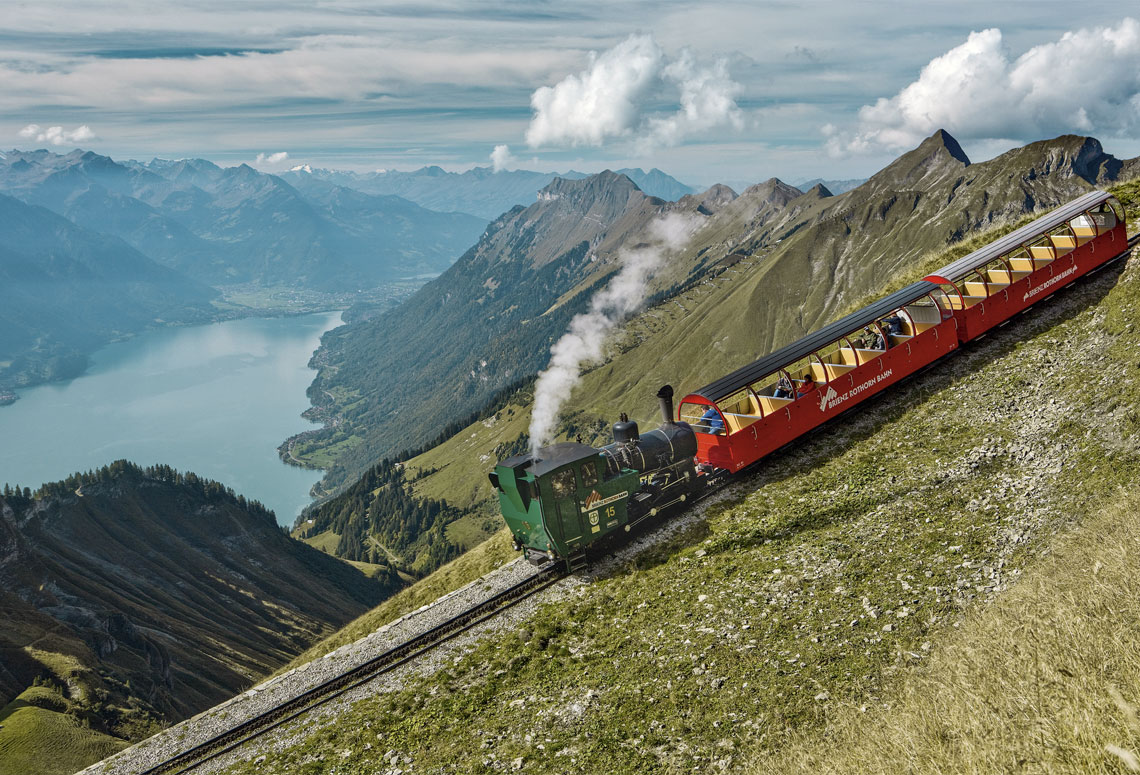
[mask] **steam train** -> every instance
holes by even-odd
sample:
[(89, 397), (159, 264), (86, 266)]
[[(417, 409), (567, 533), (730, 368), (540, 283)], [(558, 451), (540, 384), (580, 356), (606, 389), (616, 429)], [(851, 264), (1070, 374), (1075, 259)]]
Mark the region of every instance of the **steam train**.
[(1125, 215), (1120, 203), (1107, 192), (1094, 190), (890, 295), (683, 397), (674, 420), (672, 387), (664, 386), (658, 394), (664, 420), (659, 428), (644, 434), (623, 415), (613, 427), (614, 442), (599, 449), (576, 443), (560, 443), (499, 462), (489, 476), (517, 549), (536, 565), (560, 558), (572, 570), (584, 564), (587, 550), (655, 515), (699, 495), (831, 419), (933, 363), (1128, 250)]

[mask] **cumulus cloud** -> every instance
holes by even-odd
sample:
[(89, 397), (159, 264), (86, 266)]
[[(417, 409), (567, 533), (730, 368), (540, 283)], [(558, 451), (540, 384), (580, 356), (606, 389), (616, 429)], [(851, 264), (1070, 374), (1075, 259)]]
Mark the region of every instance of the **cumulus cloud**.
[(269, 154), (259, 153), (256, 158), (255, 163), (259, 164), (276, 165), (285, 162), (289, 157), (288, 153), (284, 151)]
[(830, 125), (823, 128), (829, 150), (834, 155), (909, 148), (941, 127), (961, 139), (1032, 139), (1070, 132), (1123, 136), (1140, 129), (1140, 22), (1128, 17), (1115, 27), (1102, 27), (1066, 32), (1059, 40), (1034, 47), (1012, 61), (1005, 48), (1001, 31), (995, 28), (971, 33), (965, 42), (925, 65), (918, 79), (893, 96), (860, 108), (857, 127), (848, 132)]
[[(689, 50), (684, 50), (672, 61), (650, 35), (632, 35), (601, 55), (591, 54), (589, 67), (579, 73), (569, 75), (553, 86), (541, 87), (532, 94), (531, 103), (534, 113), (526, 134), (526, 143), (533, 148), (548, 146), (599, 146), (614, 138), (633, 138), (643, 145), (676, 145), (689, 135), (723, 125), (742, 126), (743, 120), (735, 99), (741, 88), (730, 77), (725, 59), (700, 64)], [(676, 92), (679, 109), (672, 113), (651, 113), (646, 109), (651, 98), (662, 92)]]
[(56, 146), (68, 144), (73, 145), (89, 141), (95, 138), (95, 134), (88, 125), (82, 125), (72, 130), (66, 130), (61, 126), (53, 126), (44, 128), (36, 124), (29, 124), (19, 131), (20, 137), (38, 142), (46, 142)]
[(494, 172), (498, 172), (505, 169), (510, 165), (514, 165), (515, 161), (508, 145), (503, 144), (501, 145), (496, 145), (490, 155)]
[(636, 248), (626, 248), (619, 256), (621, 267), (604, 289), (592, 296), (588, 311), (577, 315), (572, 320), (568, 330), (551, 348), (551, 357), (548, 367), (538, 377), (535, 389), (535, 399), (529, 431), (532, 454), (552, 442), (562, 406), (581, 378), (582, 365), (602, 358), (606, 337), (613, 329), (641, 306), (647, 294), (650, 281), (667, 257), (683, 247), (702, 224), (690, 216), (673, 213), (650, 223), (648, 241)]

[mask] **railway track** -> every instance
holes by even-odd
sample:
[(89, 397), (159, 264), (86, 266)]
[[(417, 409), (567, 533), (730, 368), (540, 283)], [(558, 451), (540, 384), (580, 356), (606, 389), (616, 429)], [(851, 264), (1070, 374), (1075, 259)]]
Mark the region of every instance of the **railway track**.
[(177, 775), (191, 771), (271, 731), (380, 676), (412, 661), (553, 584), (566, 575), (561, 563), (552, 563), (541, 568), (536, 574), (477, 604), (456, 616), (360, 665), (313, 688), (206, 741), (142, 771), (139, 775)]

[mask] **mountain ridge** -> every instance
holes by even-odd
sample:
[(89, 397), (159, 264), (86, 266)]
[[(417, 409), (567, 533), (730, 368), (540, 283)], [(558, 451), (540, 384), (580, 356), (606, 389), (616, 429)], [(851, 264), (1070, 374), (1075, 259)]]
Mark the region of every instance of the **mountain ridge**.
[[(313, 168), (307, 165), (298, 165), (282, 176), (304, 189), (310, 180), (320, 180), (370, 193), (399, 195), (434, 210), (466, 212), (491, 221), (518, 205), (526, 207), (535, 202), (535, 195), (555, 178), (582, 179), (590, 175), (574, 171), (541, 173), (525, 170), (494, 170), (489, 167), (476, 167), (461, 173), (449, 172), (437, 166), (427, 166), (411, 172), (387, 171), (361, 173)], [(695, 190), (656, 168), (646, 172), (638, 168), (624, 168), (615, 172), (627, 176), (646, 193), (668, 201), (674, 201)]]

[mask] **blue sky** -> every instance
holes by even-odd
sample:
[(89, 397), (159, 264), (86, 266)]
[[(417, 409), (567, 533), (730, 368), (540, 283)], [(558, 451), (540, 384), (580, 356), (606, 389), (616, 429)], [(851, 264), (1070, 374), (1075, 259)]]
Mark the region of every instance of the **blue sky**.
[(298, 164), (366, 170), (438, 164), (452, 170), (491, 165), (552, 170), (656, 166), (692, 184), (866, 176), (941, 126), (957, 137), (976, 161), (1028, 141), (1073, 132), (1096, 136), (1118, 157), (1140, 156), (1140, 25), (1120, 2), (700, 2), (472, 2), (410, 3), (213, 1), (185, 3), (60, 0), (6, 5), (0, 37), (0, 147), (88, 148), (119, 158), (200, 156), (226, 165), (248, 162), (272, 172)]

